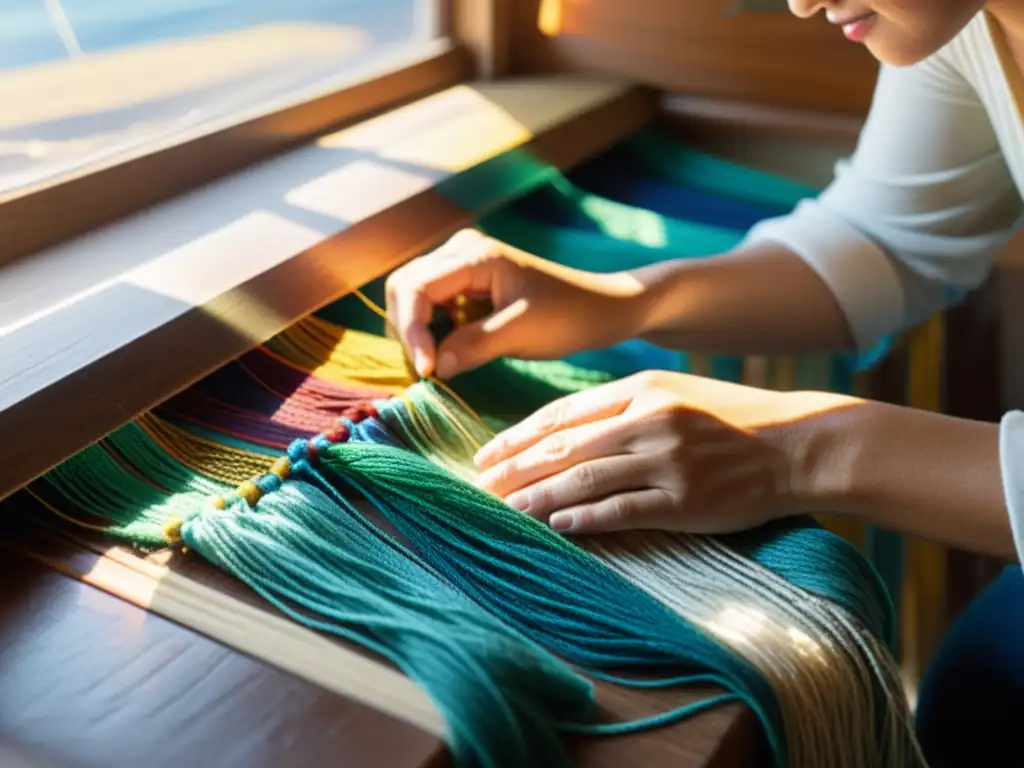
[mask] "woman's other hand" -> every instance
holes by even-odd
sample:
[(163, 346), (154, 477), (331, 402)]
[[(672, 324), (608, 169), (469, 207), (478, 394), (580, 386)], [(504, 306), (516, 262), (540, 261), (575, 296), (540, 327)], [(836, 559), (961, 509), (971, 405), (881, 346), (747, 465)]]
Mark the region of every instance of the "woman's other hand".
[(824, 393), (780, 393), (677, 373), (647, 372), (560, 399), (495, 438), (478, 453), (479, 485), (522, 511), (549, 523), (554, 529), (570, 533), (591, 533), (635, 528), (679, 530), (694, 533), (724, 533), (748, 528), (797, 511), (809, 496), (816, 446), (807, 425), (819, 415), (857, 401)]

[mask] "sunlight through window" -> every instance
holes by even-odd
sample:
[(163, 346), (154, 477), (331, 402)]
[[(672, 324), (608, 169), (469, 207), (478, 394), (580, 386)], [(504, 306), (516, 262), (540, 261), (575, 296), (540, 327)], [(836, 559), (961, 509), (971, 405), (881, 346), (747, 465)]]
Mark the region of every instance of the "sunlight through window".
[(345, 85), (345, 81), (387, 64), (440, 37), (439, 0), (51, 0), (0, 0), (0, 155), (0, 197), (11, 196), (85, 170), (134, 155)]

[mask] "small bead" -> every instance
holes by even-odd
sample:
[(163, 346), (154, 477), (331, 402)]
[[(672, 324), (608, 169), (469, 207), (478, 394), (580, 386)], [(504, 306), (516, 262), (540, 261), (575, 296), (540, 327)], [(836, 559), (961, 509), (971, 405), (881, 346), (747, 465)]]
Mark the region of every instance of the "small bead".
[(214, 508), (220, 510), (226, 510), (227, 506), (225, 499), (219, 496), (212, 499), (211, 503)]
[(347, 426), (341, 423), (339, 426), (324, 433), (324, 437), (331, 443), (339, 443), (347, 441), (351, 436), (351, 432)]
[(291, 470), (291, 460), (286, 456), (277, 459), (270, 468), (269, 472), (275, 475), (282, 480), (287, 477)]
[(304, 439), (296, 439), (288, 447), (287, 455), (293, 465), (307, 457), (307, 450), (308, 442)]
[(264, 495), (272, 493), (280, 488), (283, 481), (277, 474), (269, 473), (260, 477), (256, 482)]
[(262, 489), (255, 483), (251, 481), (246, 481), (239, 485), (236, 491), (237, 495), (243, 499), (251, 506), (255, 506), (263, 494)]
[(181, 530), (183, 523), (182, 517), (172, 516), (165, 522), (163, 530), (164, 535), (168, 542), (173, 545), (181, 541)]
[(319, 457), (319, 452), (316, 445), (312, 442), (308, 442), (306, 449), (307, 459), (311, 462), (315, 462)]
[(379, 413), (376, 407), (372, 404), (365, 406), (365, 411), (367, 418), (379, 419)]

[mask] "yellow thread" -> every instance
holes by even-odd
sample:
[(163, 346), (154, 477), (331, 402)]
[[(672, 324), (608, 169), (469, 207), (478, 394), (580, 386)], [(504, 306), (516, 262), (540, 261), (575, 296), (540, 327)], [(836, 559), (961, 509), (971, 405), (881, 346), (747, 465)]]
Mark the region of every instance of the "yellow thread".
[(236, 491), (237, 495), (243, 499), (251, 506), (255, 506), (263, 495), (261, 488), (250, 480), (247, 480), (239, 485)]
[[(453, 426), (478, 450), (482, 447), (465, 428), (461, 425), (457, 419), (452, 416), (450, 410), (446, 408), (442, 402), (432, 395), (429, 390), (424, 390), (427, 397), (439, 405), (439, 409), (450, 418)], [(413, 402), (407, 394), (403, 394), (402, 399), (412, 419), (418, 424), (420, 431), (427, 435), (434, 434), (436, 437), (436, 432), (432, 430), (427, 419), (420, 414), (415, 407)]]
[(165, 523), (163, 528), (164, 536), (171, 545), (178, 544), (181, 540), (181, 529), (184, 521), (179, 516), (171, 516)]
[(108, 534), (110, 526), (102, 526), (88, 523), (78, 520), (63, 513), (47, 502), (43, 499), (30, 488), (26, 486), (23, 490), (51, 513), (69, 523), (82, 528)]
[[(458, 418), (451, 410), (445, 402), (429, 390), (425, 390), (426, 396), (434, 402), (438, 409), (448, 416), (452, 423), (478, 451), (482, 446), (463, 426)], [(460, 401), (459, 405), (463, 407), (469, 415), (473, 416), (478, 422), (481, 427), (489, 437), (493, 437), (494, 433), (485, 423), (477, 417), (469, 407)]]
[(289, 329), (267, 341), (263, 348), (294, 366), (325, 380), (345, 384), (358, 382), (361, 386), (387, 390), (392, 393), (398, 392), (414, 383), (418, 378), (412, 370), (401, 346), (381, 337), (355, 330), (342, 329), (312, 316), (300, 321)]
[(218, 482), (230, 485), (236, 484), (241, 480), (264, 474), (272, 464), (272, 459), (266, 455), (252, 453), (230, 446), (220, 444), (208, 439), (194, 435), (148, 412), (137, 419), (137, 423), (160, 448), (178, 461), (205, 476)]
[(460, 295), (455, 298), (455, 306), (452, 312), (452, 320), (455, 327), (458, 328), (465, 326), (469, 321), (469, 303), (465, 296)]

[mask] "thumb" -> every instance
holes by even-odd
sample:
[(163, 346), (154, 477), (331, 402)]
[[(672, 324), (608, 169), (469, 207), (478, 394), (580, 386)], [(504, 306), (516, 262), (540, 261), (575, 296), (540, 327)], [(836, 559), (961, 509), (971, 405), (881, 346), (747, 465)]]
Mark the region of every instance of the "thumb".
[(485, 317), (455, 329), (442, 341), (438, 349), (436, 373), (439, 378), (449, 378), (482, 365), (498, 357), (506, 356), (521, 346), (518, 342), (521, 335), (521, 319), (526, 310), (526, 300), (519, 300)]

